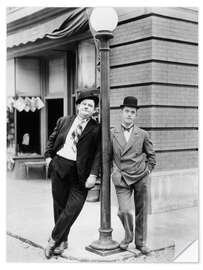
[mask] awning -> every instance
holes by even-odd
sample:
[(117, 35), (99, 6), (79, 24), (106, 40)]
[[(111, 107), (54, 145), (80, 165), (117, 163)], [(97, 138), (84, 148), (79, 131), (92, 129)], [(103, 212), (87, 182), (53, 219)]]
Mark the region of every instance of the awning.
[(40, 39), (47, 38), (55, 39), (64, 37), (80, 33), (86, 31), (88, 28), (88, 17), (86, 12), (86, 8), (76, 8), (76, 9), (59, 16), (58, 16), (43, 23), (36, 24), (32, 27), (23, 29), (15, 33), (11, 34), (7, 36), (7, 48), (10, 48), (21, 45), (24, 45), (30, 42), (34, 42)]
[(79, 8), (75, 10), (70, 14), (59, 28), (53, 31), (53, 33), (45, 35), (49, 38), (54, 39), (56, 39), (66, 37), (77, 33), (81, 33), (87, 30), (89, 26), (88, 25), (88, 17), (87, 13), (86, 8)]

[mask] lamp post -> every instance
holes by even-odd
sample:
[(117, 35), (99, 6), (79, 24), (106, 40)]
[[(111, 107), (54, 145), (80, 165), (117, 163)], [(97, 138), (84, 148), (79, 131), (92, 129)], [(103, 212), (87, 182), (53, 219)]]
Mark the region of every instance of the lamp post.
[(109, 52), (110, 50), (109, 45), (109, 41), (113, 36), (112, 31), (117, 27), (118, 17), (116, 11), (112, 8), (94, 8), (90, 16), (90, 27), (93, 34), (95, 38), (99, 40), (100, 64), (100, 70), (101, 74), (100, 79), (101, 114), (102, 132), (102, 172), (101, 195), (100, 222), (99, 235), (99, 239), (90, 244), (86, 249), (100, 255), (107, 255), (115, 253), (120, 251), (118, 243), (112, 239), (111, 217), (110, 204), (110, 153), (111, 149), (110, 142), (110, 118), (109, 95)]

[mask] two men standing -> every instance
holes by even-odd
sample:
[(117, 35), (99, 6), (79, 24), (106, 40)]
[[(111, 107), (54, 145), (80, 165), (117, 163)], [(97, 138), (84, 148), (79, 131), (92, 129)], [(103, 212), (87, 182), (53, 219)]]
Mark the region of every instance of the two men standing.
[[(98, 103), (98, 97), (88, 92), (82, 92), (79, 96), (76, 102), (78, 112), (77, 116), (69, 117), (63, 117), (59, 119), (53, 132), (49, 138), (45, 155), (52, 181), (52, 191), (54, 206), (54, 216), (55, 224), (47, 246), (45, 249), (45, 256), (48, 258), (55, 254), (62, 254), (67, 245), (67, 240), (70, 229), (80, 212), (86, 199), (88, 190), (94, 186), (99, 172), (100, 164), (100, 127), (98, 123), (92, 119), (95, 107)], [(146, 244), (147, 222), (147, 190), (148, 176), (156, 164), (152, 143), (147, 132), (135, 126), (136, 113), (138, 108), (136, 97), (126, 97), (121, 108), (122, 120), (118, 127), (114, 127), (111, 132), (113, 167), (112, 179), (116, 189), (119, 208), (118, 215), (123, 225), (125, 232), (125, 238), (120, 244), (120, 248), (126, 249), (133, 240), (133, 217), (130, 212), (131, 204), (131, 198), (134, 191), (135, 215), (136, 219), (135, 238), (135, 245), (144, 255), (149, 252)]]

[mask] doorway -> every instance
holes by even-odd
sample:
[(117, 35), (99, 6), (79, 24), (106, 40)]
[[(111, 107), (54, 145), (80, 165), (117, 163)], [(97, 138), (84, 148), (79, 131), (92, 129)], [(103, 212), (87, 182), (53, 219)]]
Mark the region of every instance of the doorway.
[(56, 125), (57, 120), (61, 117), (63, 116), (63, 112), (64, 110), (63, 106), (64, 106), (63, 102), (63, 98), (58, 98), (56, 99), (51, 99), (47, 100), (47, 116), (48, 122), (47, 120), (48, 125), (47, 129), (48, 133), (47, 132), (48, 137), (50, 136), (54, 129)]

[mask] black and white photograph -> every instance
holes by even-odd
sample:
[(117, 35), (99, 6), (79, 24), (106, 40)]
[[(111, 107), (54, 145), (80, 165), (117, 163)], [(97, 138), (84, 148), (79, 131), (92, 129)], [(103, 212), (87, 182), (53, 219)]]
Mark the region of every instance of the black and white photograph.
[[(199, 221), (199, 103), (198, 76), (199, 54), (198, 48), (199, 38), (199, 7), (193, 3), (161, 6), (133, 2), (122, 5), (90, 4), (83, 2), (80, 6), (73, 2), (63, 3), (52, 1), (47, 4), (31, 1), (20, 6), (17, 0), (5, 5), (5, 63), (1, 63), (5, 68), (6, 83), (4, 88), (6, 104), (4, 111), (6, 122), (6, 157), (4, 161), (6, 172), (5, 178), (6, 221), (5, 236), (6, 263), (46, 263), (79, 264), (95, 263), (99, 265), (105, 263), (128, 265), (153, 264), (199, 263)], [(192, 247), (195, 253), (191, 260), (189, 254)]]

